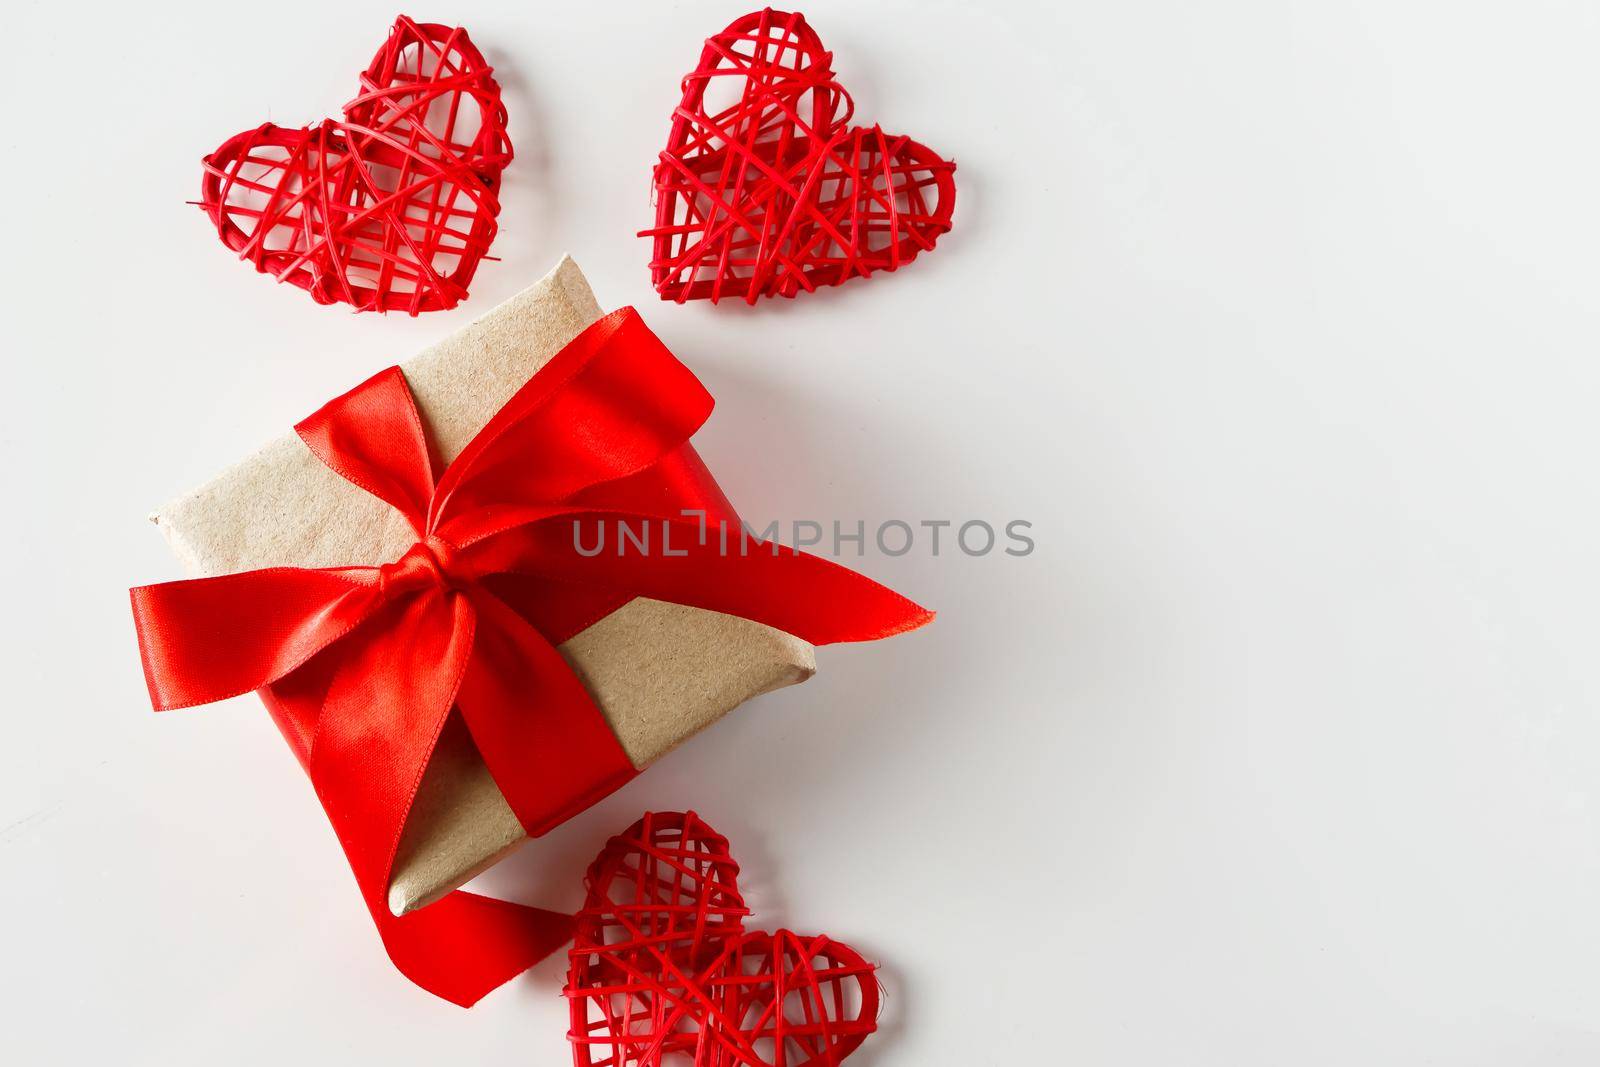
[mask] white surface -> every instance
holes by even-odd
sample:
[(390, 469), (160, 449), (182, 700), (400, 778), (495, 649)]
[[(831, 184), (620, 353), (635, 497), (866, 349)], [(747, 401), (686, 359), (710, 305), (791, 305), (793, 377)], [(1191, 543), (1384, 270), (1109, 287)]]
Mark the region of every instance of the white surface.
[(743, 10), (738, 4), (457, 3), (412, 14), (465, 23), (499, 69), (516, 142), (498, 245), (463, 309), (414, 321), (321, 308), (230, 260), (194, 207), (201, 154), (246, 125), (307, 122), (339, 106), (395, 11), (386, 3), (86, 7), (25, 1), (7, 11), (4, 305), (4, 737), (0, 746), (0, 1055), (17, 1064), (566, 1064), (565, 1013), (553, 962), (464, 1012), (414, 990), (387, 965), (314, 796), (254, 701), (158, 717), (148, 713), (123, 589), (178, 573), (144, 514), (359, 380), (496, 304), (571, 250), (608, 306), (634, 302), (720, 398), (702, 450), (748, 517), (1032, 519), (1040, 550), (1029, 559), (873, 555), (859, 565), (942, 611), (932, 630), (876, 646), (825, 650), (817, 680), (758, 702), (483, 882), (490, 891), (572, 907), (593, 848), (646, 807), (694, 806), (734, 839), (760, 920), (835, 934), (884, 961), (890, 1009), (859, 1064), (1566, 1065), (1600, 1061), (1600, 724), (1596, 724), (1597, 454), (1597, 9), (1590, 3), (1295, 2), (808, 5), (863, 118), (918, 137), (959, 160), (957, 226), (935, 253), (898, 274), (759, 309), (660, 306), (647, 286), (648, 169), (700, 40)]

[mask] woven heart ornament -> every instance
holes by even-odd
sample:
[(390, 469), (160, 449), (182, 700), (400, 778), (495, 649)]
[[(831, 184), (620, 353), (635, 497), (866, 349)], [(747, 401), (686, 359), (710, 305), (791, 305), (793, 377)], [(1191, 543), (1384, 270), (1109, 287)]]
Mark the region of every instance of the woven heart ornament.
[(880, 271), (892, 271), (932, 248), (949, 227), (955, 199), (954, 165), (917, 141), (873, 127), (849, 126), (854, 102), (833, 76), (832, 58), (802, 15), (767, 10), (745, 16), (706, 42), (698, 67), (685, 78), (666, 147), (655, 168), (656, 224), (640, 235), (653, 237), (652, 279), (662, 298), (679, 302), (737, 296), (753, 305), (760, 296), (791, 296)]
[(490, 67), (462, 29), (414, 22), (402, 16), (360, 79), (360, 94), (343, 108), (343, 116), (298, 130), (268, 124), (232, 137), (205, 159), (201, 201), (224, 243), (260, 271), (306, 290), (317, 303), (347, 303), (359, 311), (404, 311), (412, 315), (457, 306), (495, 237), (501, 173), (512, 157), (501, 94)]
[(879, 996), (872, 966), (849, 947), (823, 936), (745, 931), (743, 921), (749, 913), (737, 888), (737, 869), (726, 840), (691, 813), (650, 813), (608, 843), (587, 872), (587, 902), (579, 913), (566, 990), (571, 1010), (571, 1039), (576, 1067), (661, 1067), (667, 1063), (705, 1067), (835, 1067), (875, 1030)]

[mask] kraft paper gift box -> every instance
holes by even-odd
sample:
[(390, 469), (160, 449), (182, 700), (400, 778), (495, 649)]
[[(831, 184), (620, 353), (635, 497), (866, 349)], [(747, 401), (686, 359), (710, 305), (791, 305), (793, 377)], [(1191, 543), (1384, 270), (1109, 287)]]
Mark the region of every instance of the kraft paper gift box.
[[(803, 681), (816, 671), (813, 646), (785, 632), (733, 616), (638, 597), (563, 643), (560, 650), (590, 691), (633, 766), (641, 769), (751, 697)], [(416, 538), (399, 512), (332, 473), (290, 432), (205, 485), (161, 508), (152, 516), (190, 576), (203, 577), (277, 566), (324, 567), (385, 564), (403, 554)], [(431, 440), (447, 464), (526, 380), (602, 313), (577, 264), (565, 257), (548, 276), (402, 366)], [(401, 840), (389, 889), (389, 908), (398, 915), (433, 902), (484, 870), (528, 838), (454, 715), (422, 780)], [(267, 698), (268, 708), (303, 763), (310, 744)]]

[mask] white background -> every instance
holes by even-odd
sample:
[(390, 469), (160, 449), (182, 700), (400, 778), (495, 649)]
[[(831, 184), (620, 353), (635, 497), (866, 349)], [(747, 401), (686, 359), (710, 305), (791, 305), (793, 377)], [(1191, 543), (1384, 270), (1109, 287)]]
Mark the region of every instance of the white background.
[(160, 717), (148, 712), (124, 589), (179, 574), (146, 514), (358, 381), (480, 315), (572, 251), (607, 307), (633, 303), (720, 398), (701, 449), (748, 518), (1032, 520), (1039, 550), (1028, 559), (872, 555), (856, 565), (941, 611), (933, 628), (880, 645), (827, 649), (812, 683), (759, 700), (481, 882), (488, 892), (575, 907), (580, 869), (602, 840), (647, 808), (695, 807), (733, 839), (760, 922), (839, 936), (882, 961), (889, 1010), (859, 1064), (1569, 1065), (1600, 1063), (1600, 724), (1596, 720), (1597, 482), (1600, 10), (1572, 2), (811, 3), (808, 9), (864, 119), (913, 135), (959, 161), (955, 231), (903, 272), (760, 308), (661, 305), (648, 286), (649, 169), (701, 40), (744, 11), (737, 3), (454, 3), (409, 13), (466, 25), (498, 69), (515, 144), (496, 249), (462, 308), (413, 320), (320, 307), (231, 259), (196, 208), (202, 153), (264, 119), (294, 126), (338, 110), (395, 13), (391, 3), (84, 5), (24, 1), (8, 9), (0, 289), (5, 387), (0, 832), (0, 1056), (15, 1064), (566, 1064), (560, 961), (547, 962), (467, 1013), (415, 990), (388, 965), (311, 790), (255, 700)]

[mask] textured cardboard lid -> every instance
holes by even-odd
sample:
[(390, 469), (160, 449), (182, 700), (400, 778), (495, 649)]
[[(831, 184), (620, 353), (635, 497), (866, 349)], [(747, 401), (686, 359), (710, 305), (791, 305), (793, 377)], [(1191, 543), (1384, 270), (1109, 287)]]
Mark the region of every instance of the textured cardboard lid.
[[(559, 646), (591, 692), (634, 766), (642, 768), (751, 697), (805, 680), (816, 670), (812, 646), (787, 633), (738, 617), (638, 598)], [(400, 514), (326, 469), (291, 432), (152, 515), (189, 575), (199, 577), (273, 566), (375, 565), (398, 558), (415, 538)], [(566, 256), (548, 276), (402, 366), (440, 458), (448, 463), (520, 386), (602, 312), (577, 264)], [(432, 902), (484, 870), (527, 839), (456, 715), (451, 717), (425, 775), (402, 837), (390, 886), (390, 909), (399, 915)]]

